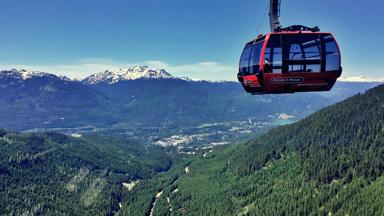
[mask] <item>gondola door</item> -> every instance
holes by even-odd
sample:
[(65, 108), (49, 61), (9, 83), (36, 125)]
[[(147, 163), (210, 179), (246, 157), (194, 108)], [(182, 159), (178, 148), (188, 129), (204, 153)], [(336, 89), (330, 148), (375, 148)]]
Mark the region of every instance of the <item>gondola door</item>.
[[(283, 73), (289, 74), (289, 79), (287, 80), (290, 84), (290, 89), (295, 92), (318, 91), (326, 91), (331, 89), (337, 78), (337, 73), (327, 70), (331, 62), (327, 62), (330, 58), (327, 57), (327, 49), (328, 45), (324, 41), (324, 35), (316, 33), (303, 33), (298, 35), (288, 34), (283, 34), (281, 35), (283, 51), (283, 65), (282, 67)], [(336, 71), (340, 67), (338, 62)], [(339, 58), (339, 54), (335, 57)]]
[(281, 36), (280, 34), (271, 34), (267, 37), (268, 41), (265, 45), (262, 58), (264, 59), (262, 67), (263, 68), (264, 82), (264, 91), (267, 93), (280, 93), (282, 92), (287, 93), (291, 92), (291, 88), (289, 74), (283, 72), (283, 50)]

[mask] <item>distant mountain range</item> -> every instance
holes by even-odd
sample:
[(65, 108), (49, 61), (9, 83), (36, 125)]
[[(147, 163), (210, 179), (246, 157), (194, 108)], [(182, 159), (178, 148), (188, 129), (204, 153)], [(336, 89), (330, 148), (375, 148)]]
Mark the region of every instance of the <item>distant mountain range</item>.
[(0, 72), (0, 127), (15, 130), (54, 129), (58, 130), (72, 128), (90, 128), (95, 131), (99, 128), (111, 128), (120, 129), (144, 127), (170, 128), (193, 127), (207, 123), (243, 121), (265, 121), (269, 116), (283, 113), (298, 120), (319, 109), (377, 85), (378, 83), (363, 83), (339, 82), (332, 91), (320, 93), (304, 93), (288, 95), (277, 95), (255, 96), (247, 95), (237, 82), (223, 82), (195, 81), (185, 78), (178, 78), (163, 70), (157, 70), (144, 66), (139, 66), (115, 71), (107, 71), (92, 75), (80, 81), (72, 80), (67, 77), (60, 77), (52, 74), (25, 70), (9, 70)]

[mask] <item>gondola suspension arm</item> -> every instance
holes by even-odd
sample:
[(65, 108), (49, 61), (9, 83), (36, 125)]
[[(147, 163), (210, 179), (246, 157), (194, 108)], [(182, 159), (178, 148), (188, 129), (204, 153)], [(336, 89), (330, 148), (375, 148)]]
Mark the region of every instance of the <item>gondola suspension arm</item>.
[(270, 20), (270, 24), (271, 32), (276, 32), (280, 31), (281, 27), (280, 20), (280, 10), (281, 0), (270, 0), (270, 10), (269, 14)]

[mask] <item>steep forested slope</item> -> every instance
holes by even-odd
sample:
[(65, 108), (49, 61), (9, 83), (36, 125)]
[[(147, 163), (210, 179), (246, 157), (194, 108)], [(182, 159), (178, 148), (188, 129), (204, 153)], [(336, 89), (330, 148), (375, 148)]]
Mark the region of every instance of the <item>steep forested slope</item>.
[[(46, 215), (113, 215), (118, 211), (118, 215), (193, 215), (351, 215), (384, 215), (384, 86), (379, 86), (363, 94), (355, 96), (318, 112), (295, 124), (277, 128), (262, 136), (249, 142), (225, 147), (201, 149), (200, 156), (178, 156), (171, 161), (171, 153), (157, 147), (137, 145), (128, 141), (96, 136), (70, 137), (54, 133), (34, 134), (23, 134), (0, 131), (0, 214), (21, 215), (41, 214)], [(121, 183), (129, 183), (139, 179), (140, 183), (130, 189), (125, 188)]]
[[(128, 213), (132, 212), (129, 206), (135, 206), (139, 201), (150, 206), (155, 215), (293, 215), (384, 215), (384, 86), (379, 86), (361, 95), (357, 95), (333, 106), (324, 109), (295, 124), (274, 129), (256, 140), (222, 149), (203, 152), (201, 157), (188, 162), (184, 167), (170, 171), (168, 176), (163, 175), (136, 189), (132, 194), (144, 194), (162, 191), (162, 195), (145, 203), (141, 199), (127, 201), (125, 205)], [(160, 186), (158, 182), (164, 182)]]
[(0, 131), (0, 215), (109, 215), (118, 210), (121, 202), (128, 190), (121, 184), (148, 178), (159, 172), (166, 170), (170, 167), (171, 163), (166, 152), (154, 146), (137, 145), (127, 141), (91, 136), (80, 138), (74, 138), (55, 133), (35, 134), (23, 134)]

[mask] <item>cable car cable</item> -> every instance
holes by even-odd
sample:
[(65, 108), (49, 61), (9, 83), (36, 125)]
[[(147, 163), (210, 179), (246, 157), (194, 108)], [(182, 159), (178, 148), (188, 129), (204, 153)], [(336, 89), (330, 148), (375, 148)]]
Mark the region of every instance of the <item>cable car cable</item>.
[(268, 13), (269, 8), (268, 5), (267, 5), (265, 9), (265, 10), (264, 14), (260, 20), (259, 25), (258, 23), (257, 31), (255, 32), (260, 32), (260, 29), (264, 22)]

